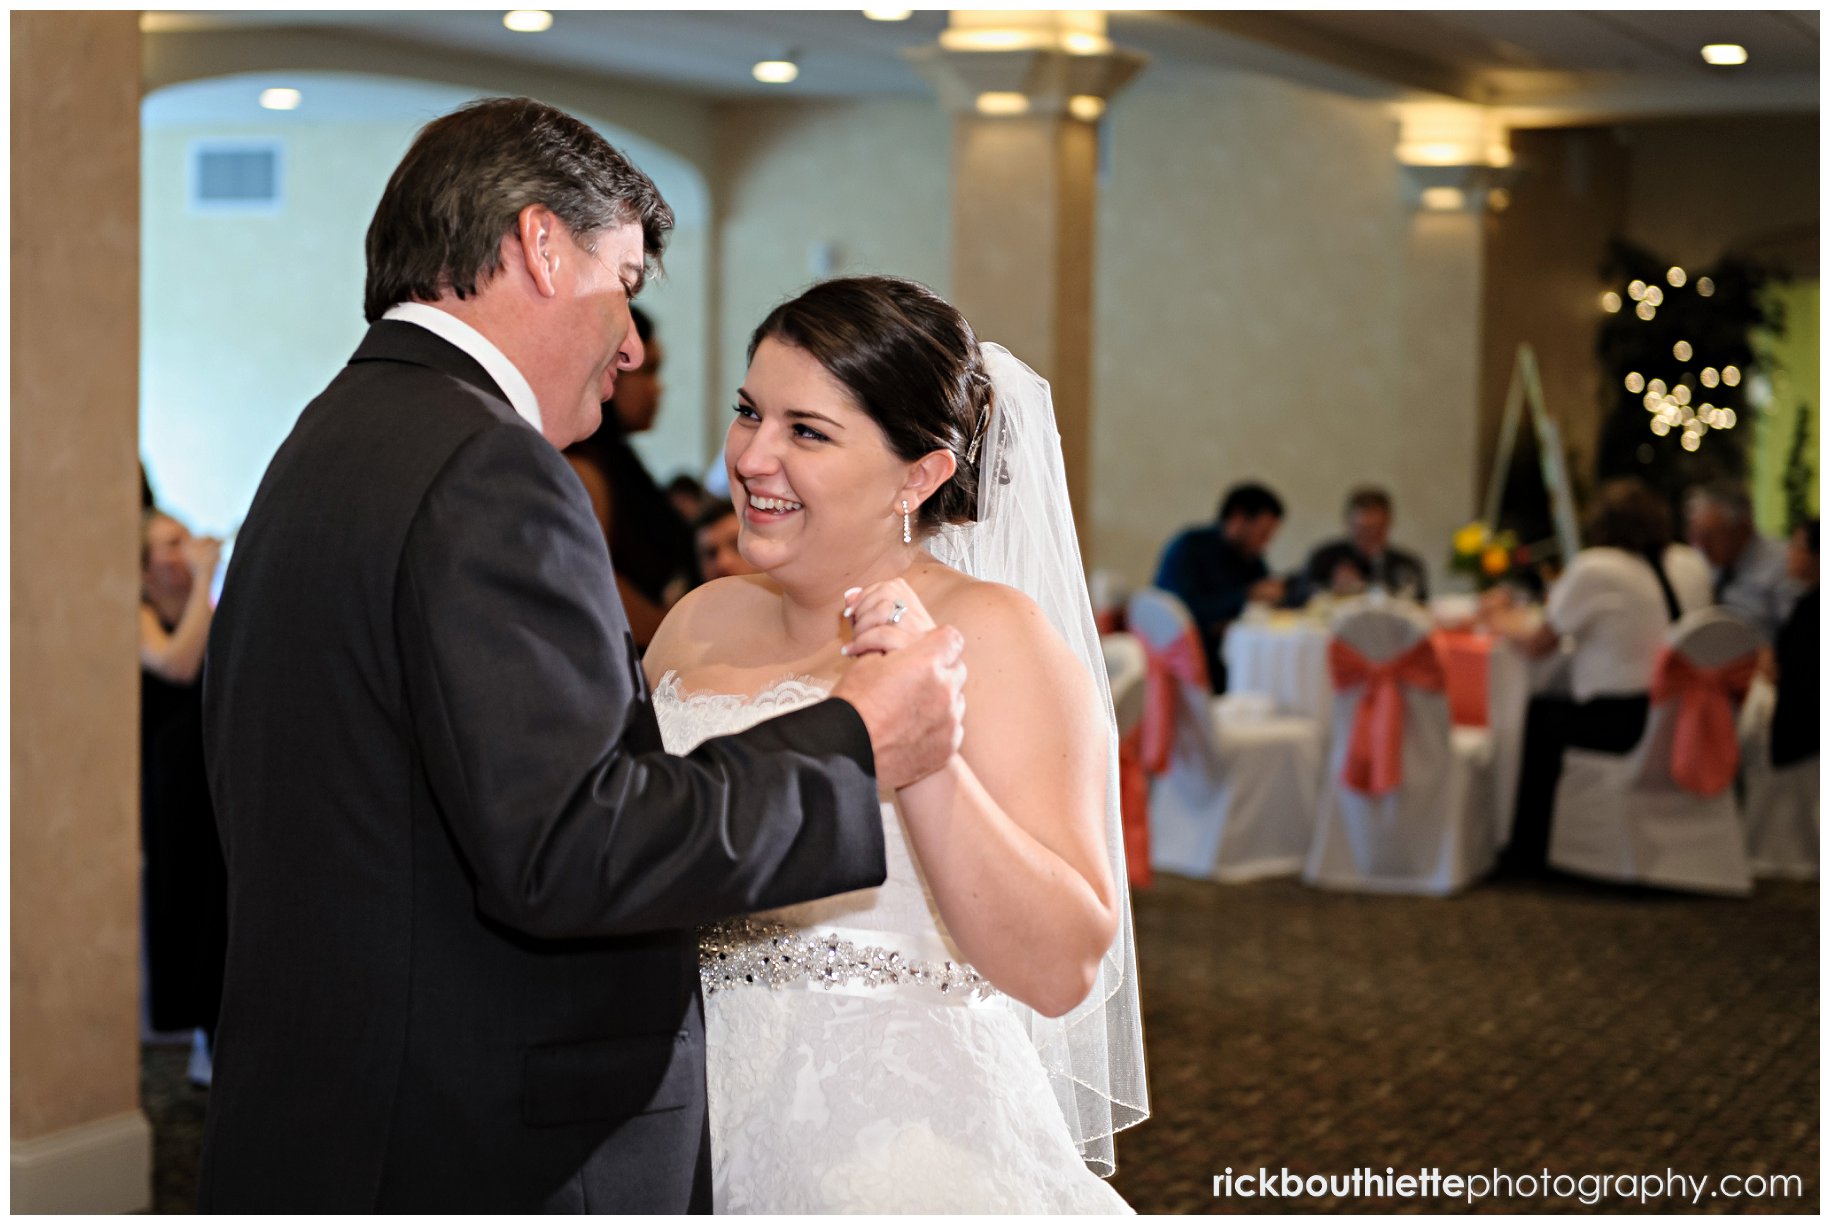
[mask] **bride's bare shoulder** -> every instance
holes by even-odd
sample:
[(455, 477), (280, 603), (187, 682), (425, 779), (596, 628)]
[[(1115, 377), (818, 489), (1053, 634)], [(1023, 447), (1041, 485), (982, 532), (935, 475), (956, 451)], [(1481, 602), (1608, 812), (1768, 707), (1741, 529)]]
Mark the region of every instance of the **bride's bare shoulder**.
[(746, 627), (756, 623), (754, 614), (779, 601), (779, 591), (761, 574), (720, 578), (704, 584), (688, 593), (668, 612), (643, 658), (651, 682), (670, 669), (685, 670), (705, 661), (714, 649), (727, 649), (743, 639)]
[(1027, 594), (1007, 585), (974, 579), (951, 569), (932, 580), (931, 594), (923, 596), (936, 623), (954, 625), (967, 640), (967, 650), (974, 655), (994, 654), (1051, 664), (1074, 656), (1041, 609)]

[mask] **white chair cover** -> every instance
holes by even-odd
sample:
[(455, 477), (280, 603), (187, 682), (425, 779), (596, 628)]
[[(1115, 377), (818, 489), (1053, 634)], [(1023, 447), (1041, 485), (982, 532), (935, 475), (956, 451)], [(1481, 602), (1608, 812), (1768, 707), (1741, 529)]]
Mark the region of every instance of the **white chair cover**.
[(1118, 734), (1121, 740), (1137, 727), (1143, 713), (1147, 667), (1147, 657), (1142, 643), (1131, 633), (1115, 632), (1102, 635), (1101, 641), (1114, 707)]
[[(1675, 701), (1654, 704), (1640, 742), (1629, 754), (1618, 755), (1574, 748), (1566, 750), (1554, 802), (1548, 861), (1554, 867), (1584, 876), (1691, 891), (1741, 895), (1751, 892), (1752, 879), (1734, 788), (1704, 798), (1681, 788), (1671, 779), (1670, 757), (1677, 712)], [(1758, 651), (1762, 640), (1750, 626), (1718, 608), (1689, 613), (1671, 627), (1667, 644), (1699, 667), (1716, 668)]]
[[(1362, 688), (1358, 686), (1335, 694), (1328, 770), (1323, 778), (1315, 834), (1302, 874), (1306, 883), (1333, 889), (1445, 896), (1460, 891), (1491, 868), (1495, 853), (1495, 823), (1487, 807), (1491, 797), (1492, 736), (1483, 728), (1452, 728), (1446, 694), (1405, 688), (1401, 784), (1387, 795), (1362, 794), (1341, 779)], [(1377, 664), (1409, 650), (1430, 631), (1428, 622), (1418, 612), (1393, 606), (1355, 608), (1343, 613), (1334, 626), (1337, 637)]]
[[(1150, 800), (1150, 858), (1154, 869), (1200, 879), (1238, 881), (1296, 873), (1309, 843), (1321, 753), (1320, 730), (1314, 720), (1280, 716), (1247, 722), (1220, 719), (1214, 695), (1196, 685), (1178, 682), (1175, 738), (1167, 771), (1152, 780)], [(1187, 611), (1176, 597), (1155, 588), (1134, 593), (1128, 605), (1127, 624), (1153, 650), (1164, 651), (1195, 630)]]
[(1744, 802), (1750, 869), (1756, 878), (1816, 879), (1818, 872), (1820, 825), (1820, 761), (1817, 757), (1778, 768), (1771, 764), (1771, 740), (1776, 693), (1770, 683), (1762, 679), (1756, 681), (1742, 710), (1741, 724)]

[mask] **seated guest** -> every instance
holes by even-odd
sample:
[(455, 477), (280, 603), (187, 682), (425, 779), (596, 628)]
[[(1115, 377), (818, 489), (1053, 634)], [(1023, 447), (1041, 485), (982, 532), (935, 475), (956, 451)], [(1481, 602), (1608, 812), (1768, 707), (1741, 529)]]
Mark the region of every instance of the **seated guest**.
[(1544, 628), (1522, 642), (1531, 654), (1549, 654), (1565, 636), (1573, 642), (1569, 695), (1534, 696), (1528, 710), (1511, 842), (1502, 859), (1504, 869), (1533, 874), (1545, 866), (1554, 797), (1566, 746), (1622, 754), (1636, 746), (1646, 727), (1652, 674), (1670, 627), (1682, 614), (1711, 605), (1707, 565), (1694, 551), (1670, 543), (1671, 517), (1667, 504), (1637, 477), (1605, 481), (1584, 531), (1587, 543), (1549, 590)]
[(1220, 505), (1217, 524), (1187, 528), (1168, 545), (1160, 562), (1154, 585), (1178, 596), (1188, 608), (1200, 632), (1215, 693), (1225, 693), (1225, 671), (1220, 647), (1228, 624), (1241, 614), (1249, 601), (1273, 605), (1283, 601), (1284, 581), (1271, 576), (1263, 556), (1283, 519), (1283, 502), (1262, 484), (1246, 483), (1230, 488)]
[(691, 528), (645, 467), (628, 438), (652, 427), (658, 414), (662, 350), (650, 318), (638, 307), (630, 310), (645, 356), (641, 367), (620, 373), (612, 399), (604, 404), (602, 423), (594, 434), (568, 448), (565, 453), (589, 495), (612, 558), (618, 589), (636, 644), (645, 649), (669, 607), (697, 581)]
[(1419, 600), (1427, 599), (1427, 574), (1419, 558), (1388, 543), (1393, 514), (1390, 496), (1378, 487), (1360, 487), (1349, 495), (1344, 514), (1348, 537), (1323, 544), (1311, 554), (1302, 574), (1309, 593), (1329, 591), (1337, 595), (1355, 595), (1370, 586), (1382, 587), (1395, 594), (1405, 593)]
[(1787, 574), (1786, 547), (1755, 532), (1752, 505), (1746, 487), (1734, 481), (1717, 481), (1692, 489), (1686, 501), (1687, 533), (1692, 544), (1705, 556), (1712, 570), (1714, 601), (1742, 614), (1771, 642), (1799, 593), (1799, 587)]
[(739, 551), (740, 522), (734, 506), (729, 501), (712, 501), (702, 510), (694, 524), (697, 557), (703, 580), (707, 582), (723, 577), (758, 573)]
[(141, 806), (143, 934), (147, 971), (145, 987), (149, 1027), (159, 1031), (196, 1031), (188, 1077), (206, 1087), (212, 1078), (212, 1042), (218, 1019), (227, 946), (227, 879), (206, 773), (203, 749), (200, 675), (213, 614), (209, 592), (222, 547), (219, 540), (193, 537), (181, 523), (155, 509), (144, 512), (141, 601), (139, 619), (141, 662)]
[(681, 516), (688, 522), (694, 522), (713, 500), (709, 498), (706, 491), (697, 479), (688, 473), (679, 473), (666, 486), (667, 496)]
[(1773, 715), (1772, 764), (1780, 767), (1815, 758), (1820, 754), (1820, 664), (1818, 560), (1819, 521), (1814, 518), (1794, 529), (1788, 554), (1788, 575), (1804, 589), (1776, 635), (1774, 651), (1777, 696)]

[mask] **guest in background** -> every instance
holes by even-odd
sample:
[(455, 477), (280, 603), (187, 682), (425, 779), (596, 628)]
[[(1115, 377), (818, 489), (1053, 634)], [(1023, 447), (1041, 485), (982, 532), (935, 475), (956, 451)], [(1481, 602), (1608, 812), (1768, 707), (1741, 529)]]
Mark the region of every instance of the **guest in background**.
[(1343, 514), (1348, 537), (1320, 545), (1310, 556), (1301, 575), (1308, 593), (1331, 592), (1336, 595), (1353, 595), (1373, 585), (1421, 600), (1428, 599), (1426, 569), (1415, 555), (1389, 545), (1393, 511), (1391, 496), (1381, 488), (1365, 486), (1351, 492)]
[(1585, 530), (1587, 543), (1550, 589), (1543, 628), (1522, 642), (1530, 654), (1549, 654), (1565, 636), (1573, 640), (1569, 696), (1548, 694), (1534, 697), (1528, 710), (1511, 842), (1501, 861), (1507, 871), (1523, 874), (1540, 872), (1545, 865), (1554, 797), (1566, 746), (1619, 754), (1631, 751), (1645, 731), (1653, 670), (1672, 621), (1710, 603), (1708, 566), (1695, 551), (1672, 543), (1669, 505), (1636, 477), (1612, 479), (1601, 486)]
[(714, 501), (697, 479), (688, 473), (679, 473), (666, 485), (666, 494), (683, 519), (690, 523), (696, 521), (709, 504)]
[(1775, 637), (1774, 658), (1777, 694), (1773, 717), (1772, 764), (1781, 767), (1820, 756), (1820, 694), (1819, 521), (1814, 518), (1798, 526), (1793, 532), (1788, 553), (1788, 576), (1803, 589)]
[(1188, 608), (1201, 636), (1215, 693), (1225, 693), (1225, 670), (1220, 649), (1227, 625), (1240, 616), (1249, 602), (1276, 605), (1284, 599), (1284, 580), (1272, 577), (1263, 557), (1283, 518), (1284, 506), (1276, 494), (1260, 483), (1243, 483), (1230, 488), (1220, 504), (1217, 524), (1187, 528), (1166, 548), (1159, 565), (1155, 585), (1178, 596)]
[(738, 547), (740, 524), (735, 507), (729, 501), (714, 501), (703, 509), (694, 524), (697, 558), (704, 581), (735, 575), (753, 574), (758, 572), (742, 555)]
[(200, 674), (212, 615), (210, 591), (222, 544), (213, 538), (195, 538), (174, 518), (152, 509), (144, 514), (140, 624), (142, 675), (141, 716), (141, 826), (143, 861), (143, 933), (146, 952), (148, 1021), (153, 1031), (196, 1030), (189, 1075), (193, 1083), (208, 1086), (226, 953), (227, 915), (226, 873), (206, 777), (202, 738)]
[(668, 608), (697, 581), (692, 532), (688, 522), (654, 480), (629, 442), (629, 436), (651, 429), (658, 414), (662, 384), (659, 378), (663, 352), (650, 318), (638, 307), (630, 308), (646, 356), (643, 365), (618, 376), (613, 398), (604, 404), (602, 424), (596, 432), (564, 453), (587, 490), (613, 560), (617, 585), (637, 645), (645, 649)]
[(1712, 570), (1714, 601), (1744, 616), (1771, 642), (1801, 590), (1787, 574), (1786, 546), (1756, 533), (1751, 501), (1746, 486), (1734, 481), (1716, 481), (1691, 490), (1686, 500), (1687, 533), (1692, 544), (1706, 558)]

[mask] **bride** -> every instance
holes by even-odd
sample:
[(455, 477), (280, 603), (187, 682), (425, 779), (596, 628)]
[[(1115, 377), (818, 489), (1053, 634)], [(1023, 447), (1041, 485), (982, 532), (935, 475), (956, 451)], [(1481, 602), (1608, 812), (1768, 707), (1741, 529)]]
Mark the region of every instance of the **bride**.
[(1128, 1212), (1100, 1175), (1112, 1172), (1112, 1134), (1147, 1114), (1136, 986), (1117, 812), (1112, 711), (1080, 569), (1047, 384), (1000, 347), (980, 345), (955, 309), (915, 282), (876, 277), (827, 281), (775, 310), (756, 331), (725, 450), (732, 491), (742, 513), (740, 552), (761, 574), (721, 579), (692, 592), (664, 622), (645, 657), (665, 744), (675, 754), (825, 695), (857, 654), (898, 649), (940, 621), (966, 638), (965, 741), (945, 768), (884, 801), (887, 878), (882, 886), (736, 920), (702, 933), (715, 1202), (720, 1212)]

